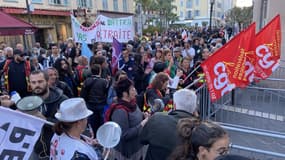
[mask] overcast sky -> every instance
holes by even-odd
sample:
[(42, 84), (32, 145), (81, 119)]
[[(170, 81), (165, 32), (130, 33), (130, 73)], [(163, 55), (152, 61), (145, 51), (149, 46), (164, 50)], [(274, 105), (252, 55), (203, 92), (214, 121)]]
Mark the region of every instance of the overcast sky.
[(247, 7), (252, 6), (252, 0), (237, 0), (236, 5), (238, 7)]

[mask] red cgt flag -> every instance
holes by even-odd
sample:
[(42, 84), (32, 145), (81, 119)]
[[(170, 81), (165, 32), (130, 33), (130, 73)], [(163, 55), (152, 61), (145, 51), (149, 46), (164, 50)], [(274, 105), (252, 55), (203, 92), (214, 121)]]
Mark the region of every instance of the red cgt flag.
[(255, 22), (252, 25), (238, 35), (234, 37), (231, 41), (226, 44), (215, 53), (206, 60), (201, 65), (204, 71), (206, 78), (206, 80), (210, 94), (211, 101), (216, 101), (225, 94), (229, 92), (236, 87), (243, 87), (248, 84), (248, 80), (245, 76), (246, 69), (245, 64), (247, 58), (247, 54), (252, 53), (253, 46), (251, 42), (254, 42), (255, 28)]
[(254, 65), (255, 71), (255, 77), (258, 78), (265, 79), (269, 77), (272, 73), (279, 65), (281, 49), (281, 30), (280, 19), (280, 15), (277, 15), (274, 19), (265, 26), (256, 36), (255, 49), (255, 53), (257, 58), (255, 66)]

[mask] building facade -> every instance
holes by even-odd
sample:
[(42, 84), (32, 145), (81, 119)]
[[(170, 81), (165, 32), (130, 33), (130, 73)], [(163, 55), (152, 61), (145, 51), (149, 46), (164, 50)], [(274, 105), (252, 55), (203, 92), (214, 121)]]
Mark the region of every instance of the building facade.
[[(191, 25), (202, 25), (203, 22), (206, 25), (210, 24), (209, 23), (211, 7), (211, 0), (174, 0), (174, 5), (178, 8), (173, 12), (176, 13), (179, 18), (181, 22), (183, 21), (190, 24)], [(214, 21), (212, 21), (217, 23), (222, 20), (223, 16), (229, 9), (233, 8), (235, 4), (235, 0), (214, 0), (213, 6), (213, 10), (212, 15)], [(213, 24), (216, 25), (215, 23)]]
[[(282, 36), (285, 37), (285, 11), (283, 6), (285, 6), (285, 1), (283, 0), (273, 0), (275, 1), (269, 0), (254, 0), (253, 3), (253, 21), (257, 22), (256, 23), (257, 31), (258, 31), (263, 27), (270, 21), (271, 21), (273, 17), (274, 17), (278, 14), (280, 14), (281, 18)], [(285, 66), (285, 53), (284, 55), (285, 47), (284, 39), (283, 37), (283, 41), (281, 45), (281, 65), (284, 66)]]
[[(44, 47), (51, 43), (55, 43), (61, 40), (65, 40), (70, 37), (72, 37), (72, 33), (70, 16), (74, 11), (79, 13), (77, 17), (81, 23), (93, 23), (96, 18), (98, 11), (103, 11), (119, 13), (133, 13), (134, 8), (133, 5), (133, 0), (70, 0), (4, 0), (0, 0), (0, 10), (1, 10), (27, 22), (29, 22), (34, 25), (37, 29), (33, 36), (28, 36), (27, 45), (30, 46), (36, 41), (41, 43)], [(24, 41), (21, 36), (15, 37), (6, 37), (0, 37), (0, 41), (8, 41), (12, 43), (13, 47), (16, 43)], [(30, 12), (27, 11), (27, 8), (30, 8)]]

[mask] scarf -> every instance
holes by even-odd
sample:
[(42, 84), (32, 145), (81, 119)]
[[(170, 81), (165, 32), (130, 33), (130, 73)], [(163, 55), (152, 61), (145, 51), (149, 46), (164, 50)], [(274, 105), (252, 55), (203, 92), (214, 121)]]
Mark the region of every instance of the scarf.
[(133, 100), (130, 102), (124, 101), (126, 100), (118, 99), (118, 103), (116, 104), (122, 105), (130, 109), (132, 113), (133, 112), (136, 110), (137, 106), (136, 102), (137, 101)]

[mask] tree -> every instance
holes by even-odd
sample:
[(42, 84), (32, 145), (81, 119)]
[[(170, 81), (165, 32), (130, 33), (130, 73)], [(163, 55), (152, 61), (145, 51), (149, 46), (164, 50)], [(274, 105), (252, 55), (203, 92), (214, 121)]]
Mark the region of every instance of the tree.
[(250, 7), (245, 7), (241, 8), (237, 7), (232, 8), (227, 14), (226, 17), (226, 22), (232, 25), (236, 23), (236, 21), (239, 25), (239, 28), (245, 27), (249, 26), (252, 22), (253, 16), (253, 8), (252, 6)]
[(142, 11), (145, 12), (149, 11), (151, 7), (152, 1), (153, 0), (135, 0), (136, 4), (141, 4), (142, 6)]
[(158, 22), (159, 26), (163, 28), (167, 28), (170, 22), (174, 21), (178, 19), (176, 14), (172, 13), (173, 9), (176, 9), (176, 6), (173, 5), (173, 1), (175, 0), (136, 0), (136, 3), (140, 3), (142, 6), (143, 12), (145, 13), (150, 12), (155, 14), (155, 21)]

